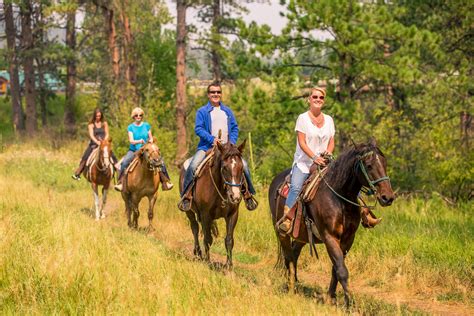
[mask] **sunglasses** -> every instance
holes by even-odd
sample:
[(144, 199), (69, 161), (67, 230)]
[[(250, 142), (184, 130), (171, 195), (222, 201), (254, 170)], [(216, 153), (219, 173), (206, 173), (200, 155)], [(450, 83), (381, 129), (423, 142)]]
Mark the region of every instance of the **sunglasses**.
[(223, 92), (218, 90), (215, 91), (211, 90), (207, 92), (210, 94), (217, 94), (219, 95)]
[(324, 100), (325, 98), (325, 96), (321, 96), (313, 95), (310, 97), (315, 100), (317, 100), (319, 97), (320, 100)]
[(135, 115), (134, 118), (139, 117), (143, 117), (143, 115), (141, 114), (137, 115)]

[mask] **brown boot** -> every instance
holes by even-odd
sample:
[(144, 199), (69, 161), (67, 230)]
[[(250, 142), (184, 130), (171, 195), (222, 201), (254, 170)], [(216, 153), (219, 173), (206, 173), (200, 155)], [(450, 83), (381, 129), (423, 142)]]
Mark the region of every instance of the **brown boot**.
[(291, 231), (292, 222), (291, 221), (289, 217), (288, 219), (288, 213), (290, 212), (290, 208), (286, 205), (284, 207), (284, 214), (282, 218), (277, 224), (278, 224), (278, 228), (282, 233), (287, 234)]
[(368, 228), (373, 228), (378, 224), (380, 223), (382, 219), (381, 218), (377, 218), (373, 212), (367, 207), (361, 207), (361, 222), (363, 227)]
[(249, 211), (252, 211), (256, 209), (258, 205), (258, 202), (252, 194), (247, 190), (243, 193), (243, 194), (246, 207)]
[(162, 185), (162, 189), (163, 191), (167, 191), (172, 189), (174, 185), (173, 185), (168, 177), (162, 172), (160, 172), (160, 180)]
[(192, 185), (188, 190), (188, 191), (183, 194), (183, 196), (177, 206), (179, 207), (177, 208), (184, 212), (191, 210), (192, 200)]
[(86, 160), (81, 160), (79, 167), (76, 170), (72, 176), (73, 179), (76, 180), (80, 180), (80, 176), (82, 172), (84, 169), (86, 162)]

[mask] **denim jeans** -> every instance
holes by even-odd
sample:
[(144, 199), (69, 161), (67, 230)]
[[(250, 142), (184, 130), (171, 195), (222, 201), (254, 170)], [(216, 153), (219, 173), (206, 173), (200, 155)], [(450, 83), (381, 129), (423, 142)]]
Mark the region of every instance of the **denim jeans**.
[[(195, 171), (199, 165), (206, 157), (206, 152), (203, 150), (198, 150), (191, 160), (190, 164), (187, 170), (184, 177), (183, 186), (184, 190), (180, 193), (182, 197), (185, 191), (186, 192), (190, 184), (192, 183)], [(251, 180), (250, 173), (247, 162), (243, 159), (243, 163), (244, 175), (247, 181), (248, 185), (248, 189), (250, 193), (254, 195), (256, 193)]]
[(306, 180), (309, 176), (309, 172), (308, 174), (304, 173), (298, 168), (296, 164), (295, 164), (292, 169), (291, 174), (291, 180), (290, 185), (289, 192), (285, 205), (287, 206), (291, 209), (295, 204), (298, 196), (301, 191), (303, 185)]
[(183, 192), (181, 192), (181, 196), (185, 195), (184, 194), (187, 190), (190, 184), (192, 183), (195, 171), (201, 162), (205, 159), (207, 153), (203, 150), (198, 150), (192, 158), (187, 170), (186, 170), (183, 182)]

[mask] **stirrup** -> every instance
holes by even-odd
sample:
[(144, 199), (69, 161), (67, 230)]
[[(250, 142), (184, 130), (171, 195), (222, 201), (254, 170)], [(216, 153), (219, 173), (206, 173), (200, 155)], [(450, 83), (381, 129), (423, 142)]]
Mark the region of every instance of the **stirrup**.
[(250, 195), (250, 197), (245, 199), (245, 203), (246, 207), (249, 211), (251, 211), (255, 210), (258, 206), (258, 202), (253, 195)]
[(190, 211), (191, 209), (192, 202), (192, 198), (190, 198), (185, 195), (185, 197), (184, 195), (180, 201), (177, 206), (179, 210), (183, 211), (184, 212)]
[[(293, 225), (294, 221), (289, 218), (288, 215), (289, 214), (284, 214), (277, 222), (275, 225), (276, 230), (282, 235), (290, 235), (293, 229)], [(287, 230), (285, 230), (282, 226), (282, 225), (287, 223), (288, 222), (289, 222), (289, 226)]]

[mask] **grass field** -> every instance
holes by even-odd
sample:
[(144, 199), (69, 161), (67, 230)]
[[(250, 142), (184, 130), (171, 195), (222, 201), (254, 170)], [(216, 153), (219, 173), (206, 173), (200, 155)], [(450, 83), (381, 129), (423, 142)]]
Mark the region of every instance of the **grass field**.
[[(225, 248), (222, 236), (215, 240), (211, 253), (212, 266), (192, 259), (192, 236), (185, 215), (177, 210), (178, 191), (160, 192), (155, 209), (154, 232), (150, 234), (129, 230), (126, 225), (123, 203), (119, 194), (111, 192), (106, 208), (107, 218), (99, 222), (93, 221), (93, 195), (86, 181), (75, 182), (69, 177), (83, 151), (80, 142), (53, 149), (47, 143), (33, 145), (17, 144), (2, 148), (0, 157), (0, 313), (5, 314), (89, 314), (93, 313), (162, 314), (336, 314), (344, 311), (323, 303), (329, 280), (330, 265), (324, 247), (319, 246), (320, 260), (310, 257), (305, 247), (300, 263), (300, 283), (298, 294), (289, 296), (285, 291), (285, 277), (272, 267), (276, 260), (276, 242), (270, 219), (265, 187), (260, 189), (260, 207), (253, 213), (242, 207), (235, 235), (234, 262), (234, 272), (223, 272), (219, 267), (225, 260)], [(443, 314), (474, 315), (473, 270), (474, 255), (472, 203), (451, 208), (440, 199), (397, 199), (392, 207), (375, 210), (384, 220), (373, 230), (360, 229), (347, 260), (350, 276), (350, 287), (355, 296), (354, 314)], [(145, 204), (142, 204), (140, 227), (147, 224)], [(225, 231), (221, 221), (221, 233)]]

